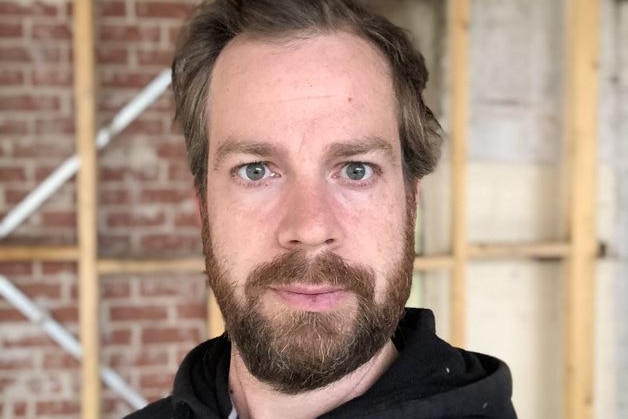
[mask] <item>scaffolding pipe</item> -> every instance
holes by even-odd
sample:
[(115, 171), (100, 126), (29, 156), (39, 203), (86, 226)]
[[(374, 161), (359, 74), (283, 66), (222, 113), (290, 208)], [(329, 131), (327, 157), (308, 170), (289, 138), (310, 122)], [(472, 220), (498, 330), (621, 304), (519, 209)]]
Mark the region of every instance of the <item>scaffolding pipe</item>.
[[(27, 218), (31, 215), (65, 183), (78, 172), (80, 164), (79, 156), (75, 155), (68, 158), (9, 212), (0, 223), (0, 239), (7, 237)], [(171, 81), (171, 69), (165, 69), (116, 114), (109, 124), (98, 131), (96, 138), (96, 146), (99, 151), (108, 145), (113, 137), (121, 132), (132, 122), (149, 106), (165, 92)]]
[[(33, 323), (41, 327), (46, 333), (50, 337), (62, 348), (76, 359), (80, 360), (82, 356), (81, 346), (78, 340), (60, 324), (49, 316), (45, 311), (40, 308), (30, 299), (17, 288), (5, 277), (0, 274), (0, 294)], [(138, 393), (133, 389), (114, 371), (108, 367), (100, 366), (100, 376), (104, 383), (133, 408), (139, 409), (147, 405), (148, 402)]]

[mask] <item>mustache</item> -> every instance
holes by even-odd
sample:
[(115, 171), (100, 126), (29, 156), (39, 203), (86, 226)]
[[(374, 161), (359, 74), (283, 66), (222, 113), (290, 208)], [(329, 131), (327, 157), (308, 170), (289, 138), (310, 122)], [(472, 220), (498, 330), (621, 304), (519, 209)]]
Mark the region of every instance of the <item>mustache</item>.
[(256, 291), (275, 285), (288, 285), (298, 283), (316, 285), (329, 285), (350, 291), (364, 298), (371, 300), (374, 295), (375, 274), (372, 269), (361, 265), (354, 265), (350, 264), (338, 255), (332, 252), (325, 252), (313, 258), (309, 257), (302, 251), (292, 251), (275, 257), (272, 261), (258, 265), (248, 276), (246, 288), (252, 291), (251, 295), (258, 295)]

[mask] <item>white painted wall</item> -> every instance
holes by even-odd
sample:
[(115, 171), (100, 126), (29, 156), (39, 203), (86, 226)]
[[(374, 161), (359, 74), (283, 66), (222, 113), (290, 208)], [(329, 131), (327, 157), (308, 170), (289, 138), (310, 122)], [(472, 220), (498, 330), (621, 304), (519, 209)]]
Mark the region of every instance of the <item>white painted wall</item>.
[[(564, 8), (568, 3), (562, 0), (472, 0), (470, 32), (470, 105), (468, 210), (469, 236), (472, 242), (555, 240), (562, 237), (560, 170), (562, 131)], [(596, 277), (595, 394), (595, 419), (628, 419), (628, 237), (628, 0), (601, 0), (599, 106), (599, 146), (600, 163), (597, 224), (599, 241), (607, 246), (608, 254), (599, 264)], [(521, 419), (555, 419), (560, 417), (561, 403), (561, 268), (559, 262), (510, 261), (472, 262), (468, 269), (468, 348), (497, 355), (507, 361), (513, 372), (515, 389), (514, 400)], [(414, 29), (429, 60), (442, 59), (440, 63), (430, 62), (433, 83), (428, 85), (430, 102), (442, 98), (435, 108), (442, 111), (441, 120), (447, 130), (447, 64), (443, 50), (447, 46), (442, 18), (446, 2), (429, 0), (379, 1), (397, 23)], [(424, 246), (429, 253), (449, 252), (449, 169), (445, 160), (437, 172), (424, 180), (423, 199)], [(446, 273), (429, 273), (420, 280), (418, 290), (424, 305), (435, 310), (439, 334), (448, 337), (448, 279)]]

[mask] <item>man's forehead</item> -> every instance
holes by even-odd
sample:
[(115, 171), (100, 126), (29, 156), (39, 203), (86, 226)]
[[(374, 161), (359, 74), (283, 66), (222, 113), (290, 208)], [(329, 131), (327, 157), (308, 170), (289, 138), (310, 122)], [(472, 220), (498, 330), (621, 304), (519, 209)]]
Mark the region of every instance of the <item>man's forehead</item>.
[[(221, 52), (214, 67), (210, 83), (210, 91), (231, 81), (239, 84), (246, 83), (247, 80), (263, 82), (279, 81), (305, 75), (313, 78), (324, 74), (325, 69), (330, 75), (339, 72), (349, 72), (357, 83), (364, 74), (375, 72), (383, 79), (390, 81), (391, 77), (386, 59), (371, 43), (356, 35), (345, 31), (335, 31), (335, 32), (291, 34), (278, 37), (263, 37), (244, 34), (236, 36)], [(300, 73), (294, 73), (297, 66), (302, 67)]]

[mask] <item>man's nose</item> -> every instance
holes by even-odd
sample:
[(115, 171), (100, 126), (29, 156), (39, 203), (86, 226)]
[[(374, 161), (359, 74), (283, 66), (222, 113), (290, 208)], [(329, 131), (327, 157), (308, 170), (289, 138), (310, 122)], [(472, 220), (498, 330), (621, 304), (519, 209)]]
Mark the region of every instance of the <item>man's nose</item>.
[(334, 206), (334, 200), (327, 184), (310, 184), (296, 183), (289, 186), (283, 200), (284, 206), (278, 232), (278, 241), (281, 247), (291, 250), (315, 251), (320, 249), (329, 250), (333, 249), (339, 245), (342, 238), (342, 228), (337, 216), (338, 208)]

